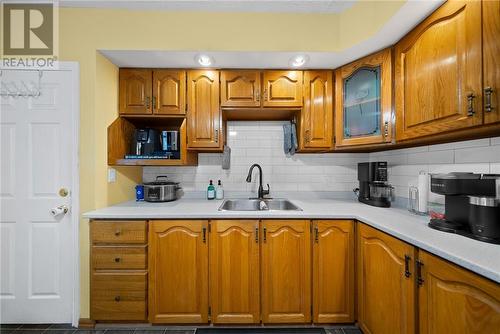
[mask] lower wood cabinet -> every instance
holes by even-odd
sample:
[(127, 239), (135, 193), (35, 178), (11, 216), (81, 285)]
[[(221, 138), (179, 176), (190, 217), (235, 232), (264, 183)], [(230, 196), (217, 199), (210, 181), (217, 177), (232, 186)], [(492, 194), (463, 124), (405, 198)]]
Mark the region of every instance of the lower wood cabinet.
[(178, 221), (150, 221), (149, 232), (149, 266), (150, 270), (149, 285), (149, 322), (154, 323), (208, 323), (208, 221), (200, 220), (180, 220)]
[(354, 233), (354, 222), (349, 220), (321, 220), (319, 221), (313, 221), (313, 254), (312, 277), (313, 281), (312, 285), (313, 289), (312, 295), (313, 303), (313, 323), (347, 323), (355, 321), (354, 312), (354, 242), (355, 238)]
[(481, 334), (485, 333), (500, 334), (500, 285), (483, 278), (426, 252), (419, 251), (419, 264), (421, 274), (419, 282), (418, 294), (419, 302), (419, 333), (426, 334), (450, 333), (457, 334)]
[(260, 287), (259, 220), (221, 220), (210, 222), (210, 284), (211, 318), (212, 322), (218, 324), (243, 323), (260, 323)]
[(262, 255), (261, 264), (262, 286), (262, 323), (306, 323), (311, 321), (311, 271), (310, 220), (263, 220), (262, 225)]
[(357, 261), (358, 295), (358, 322), (364, 334), (404, 334), (415, 333), (415, 290), (413, 274), (413, 262), (416, 257), (416, 249), (412, 246), (377, 230), (362, 224), (358, 224), (358, 257)]

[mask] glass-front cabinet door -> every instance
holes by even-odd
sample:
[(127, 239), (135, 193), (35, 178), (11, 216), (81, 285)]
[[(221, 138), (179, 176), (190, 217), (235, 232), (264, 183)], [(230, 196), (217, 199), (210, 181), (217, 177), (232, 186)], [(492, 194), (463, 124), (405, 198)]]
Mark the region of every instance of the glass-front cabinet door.
[(392, 69), (391, 62), (391, 50), (387, 49), (342, 67), (336, 71), (336, 146), (340, 147), (373, 144), (383, 144), (392, 140), (392, 123), (391, 73)]

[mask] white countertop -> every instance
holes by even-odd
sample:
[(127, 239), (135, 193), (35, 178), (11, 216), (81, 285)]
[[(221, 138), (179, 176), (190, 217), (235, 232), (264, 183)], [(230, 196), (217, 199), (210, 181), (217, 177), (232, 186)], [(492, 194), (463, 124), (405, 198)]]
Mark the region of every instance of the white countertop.
[(427, 227), (428, 218), (414, 215), (403, 209), (393, 208), (377, 208), (360, 203), (354, 200), (330, 199), (295, 199), (289, 196), (290, 200), (304, 211), (259, 211), (255, 212), (231, 211), (217, 211), (223, 200), (214, 200), (210, 201), (203, 199), (183, 198), (173, 202), (159, 203), (152, 203), (131, 201), (85, 213), (83, 218), (97, 219), (244, 219), (355, 219), (374, 227), (411, 244), (500, 283), (500, 245), (496, 245), (478, 241), (458, 235), (442, 232)]

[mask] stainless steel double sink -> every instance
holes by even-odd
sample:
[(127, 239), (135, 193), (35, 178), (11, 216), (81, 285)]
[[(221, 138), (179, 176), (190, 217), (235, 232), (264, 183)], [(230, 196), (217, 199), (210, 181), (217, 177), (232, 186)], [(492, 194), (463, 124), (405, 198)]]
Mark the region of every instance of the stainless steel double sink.
[(218, 209), (220, 211), (301, 211), (303, 210), (290, 201), (286, 199), (226, 199)]

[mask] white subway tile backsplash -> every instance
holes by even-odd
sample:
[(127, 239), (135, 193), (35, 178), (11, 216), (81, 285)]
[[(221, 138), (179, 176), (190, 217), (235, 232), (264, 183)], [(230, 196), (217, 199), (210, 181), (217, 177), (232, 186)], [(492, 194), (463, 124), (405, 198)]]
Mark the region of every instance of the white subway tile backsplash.
[[(293, 156), (285, 156), (283, 149), (283, 122), (277, 121), (254, 122), (240, 121), (232, 121), (227, 124), (228, 144), (231, 148), (231, 170), (221, 169), (222, 153), (199, 153), (198, 158), (198, 166), (190, 167), (143, 167), (143, 182), (153, 181), (157, 175), (167, 175), (171, 180), (181, 182), (184, 191), (205, 191), (209, 180), (221, 180), (226, 190), (237, 192), (256, 193), (258, 186), (258, 177), (255, 169), (251, 184), (245, 181), (250, 166), (254, 163), (261, 164), (264, 174), (264, 184), (269, 183), (272, 191), (350, 191), (358, 186), (357, 175), (357, 163), (367, 161), (388, 161), (389, 182), (394, 185), (397, 196), (408, 197), (408, 185), (416, 185), (419, 171), (432, 173), (465, 172), (488, 173), (500, 173), (500, 137), (436, 145), (368, 153), (297, 154)], [(442, 200), (441, 196), (429, 194), (431, 200)]]

